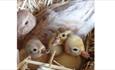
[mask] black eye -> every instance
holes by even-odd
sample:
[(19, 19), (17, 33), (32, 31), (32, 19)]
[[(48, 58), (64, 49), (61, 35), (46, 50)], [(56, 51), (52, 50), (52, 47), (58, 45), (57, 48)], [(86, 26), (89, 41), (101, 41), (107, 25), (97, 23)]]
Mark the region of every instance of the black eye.
[(25, 24), (26, 26), (28, 23), (28, 21), (26, 21)]
[(32, 50), (36, 52), (37, 50), (38, 49), (34, 49)]
[(78, 49), (76, 48), (74, 48), (73, 51), (78, 51)]
[(62, 34), (62, 37), (65, 37), (65, 34)]

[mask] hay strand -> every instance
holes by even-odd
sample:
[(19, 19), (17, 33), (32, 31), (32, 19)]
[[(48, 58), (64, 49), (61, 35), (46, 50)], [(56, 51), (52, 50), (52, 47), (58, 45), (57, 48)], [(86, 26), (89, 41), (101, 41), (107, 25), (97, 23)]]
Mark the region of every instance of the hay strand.
[(51, 68), (51, 65), (55, 55), (56, 51), (55, 50), (51, 56), (49, 63), (49, 67)]
[[(38, 65), (44, 65), (45, 67), (49, 67), (49, 64), (47, 63), (39, 62), (31, 60), (26, 60), (26, 62), (31, 64)], [(53, 65), (52, 63), (51, 68), (61, 70), (72, 70), (72, 69), (61, 66)]]
[(26, 58), (21, 62), (17, 65), (17, 69), (19, 69), (27, 62), (25, 61), (31, 58), (30, 56), (29, 56)]

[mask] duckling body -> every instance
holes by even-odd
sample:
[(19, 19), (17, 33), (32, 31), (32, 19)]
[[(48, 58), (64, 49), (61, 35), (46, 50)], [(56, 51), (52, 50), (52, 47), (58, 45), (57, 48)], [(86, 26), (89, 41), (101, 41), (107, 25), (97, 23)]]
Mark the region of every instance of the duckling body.
[(63, 53), (59, 56), (54, 58), (56, 59), (53, 60), (55, 60), (62, 65), (69, 68), (75, 69), (79, 69), (80, 66), (82, 62), (82, 60), (80, 56), (75, 57), (77, 56), (68, 55), (67, 53)]

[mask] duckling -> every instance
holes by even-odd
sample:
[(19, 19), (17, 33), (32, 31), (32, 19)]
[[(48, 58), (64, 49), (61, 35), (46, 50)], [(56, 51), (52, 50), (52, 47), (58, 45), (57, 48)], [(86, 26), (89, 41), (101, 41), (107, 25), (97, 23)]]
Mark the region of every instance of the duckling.
[(71, 32), (72, 31), (67, 30), (69, 31), (60, 32), (58, 31), (52, 35), (52, 37), (49, 42), (49, 48), (51, 53), (53, 53), (53, 51), (56, 51), (56, 55), (55, 53), (56, 56), (62, 53), (63, 51), (63, 44), (65, 40), (66, 40), (68, 36)]
[(70, 34), (65, 42), (65, 52), (71, 55), (75, 56), (79, 56), (80, 55), (86, 58), (90, 57), (88, 56), (90, 55), (86, 52), (85, 51), (84, 43), (83, 43), (82, 39), (78, 36), (74, 34)]
[(39, 57), (45, 53), (46, 49), (44, 45), (42, 44), (40, 40), (36, 38), (31, 38), (33, 39), (30, 39), (27, 43), (25, 47), (25, 50), (27, 54), (32, 56), (35, 57)]

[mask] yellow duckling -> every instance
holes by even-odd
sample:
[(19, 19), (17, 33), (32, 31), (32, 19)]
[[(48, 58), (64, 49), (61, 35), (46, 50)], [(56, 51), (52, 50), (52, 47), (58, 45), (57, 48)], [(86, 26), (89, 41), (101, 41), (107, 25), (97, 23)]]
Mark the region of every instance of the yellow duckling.
[(48, 46), (51, 53), (53, 53), (53, 51), (56, 51), (56, 54), (54, 55), (58, 55), (62, 53), (63, 52), (63, 48), (65, 47), (62, 46), (64, 42), (67, 38), (68, 36), (71, 32), (72, 31), (66, 31), (62, 32), (58, 32), (54, 33), (52, 37), (49, 42), (49, 45)]
[(58, 56), (53, 59), (58, 62), (60, 64), (66, 67), (73, 69), (79, 70), (80, 67), (82, 62), (82, 58), (79, 56), (68, 55), (68, 54), (64, 52), (59, 56)]
[(65, 52), (71, 55), (75, 56), (79, 56), (80, 55), (86, 58), (90, 57), (89, 56), (89, 55), (86, 51), (85, 53), (85, 49), (82, 39), (80, 37), (74, 34), (70, 34), (65, 42)]

